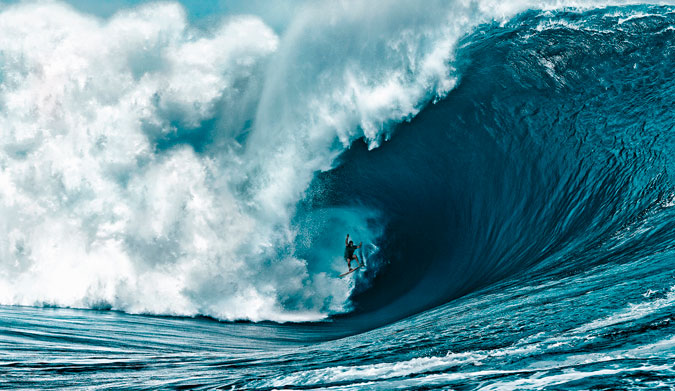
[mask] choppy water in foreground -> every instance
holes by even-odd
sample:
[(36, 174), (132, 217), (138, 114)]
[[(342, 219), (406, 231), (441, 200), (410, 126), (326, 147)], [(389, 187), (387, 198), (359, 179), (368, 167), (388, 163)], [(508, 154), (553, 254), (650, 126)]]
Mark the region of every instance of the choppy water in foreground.
[(153, 388), (265, 390), (278, 389), (457, 389), (461, 390), (538, 389), (672, 389), (675, 372), (675, 295), (672, 271), (664, 266), (666, 255), (613, 267), (599, 267), (582, 274), (553, 281), (499, 285), (404, 320), (359, 335), (323, 342), (312, 340), (326, 333), (308, 326), (261, 324), (225, 324), (210, 320), (152, 317), (100, 311), (42, 308), (1, 307), (0, 313), (0, 387), (19, 389), (149, 389)]

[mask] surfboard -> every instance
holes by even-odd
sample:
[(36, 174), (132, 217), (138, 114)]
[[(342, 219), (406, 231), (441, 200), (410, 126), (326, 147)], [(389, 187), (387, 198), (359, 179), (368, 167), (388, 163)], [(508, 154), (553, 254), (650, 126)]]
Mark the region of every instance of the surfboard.
[(362, 267), (364, 265), (360, 265), (350, 271), (347, 272), (340, 275), (339, 276), (339, 277), (343, 277), (352, 273)]

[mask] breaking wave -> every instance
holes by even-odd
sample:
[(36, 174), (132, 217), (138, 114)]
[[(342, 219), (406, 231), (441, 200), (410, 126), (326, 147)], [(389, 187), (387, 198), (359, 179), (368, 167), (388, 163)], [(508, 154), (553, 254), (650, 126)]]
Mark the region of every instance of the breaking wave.
[[(639, 6), (593, 10), (560, 9), (575, 3), (427, 2), (418, 4), (396, 1), (380, 4), (344, 1), (304, 5), (281, 32), (272, 29), (256, 16), (231, 16), (208, 28), (191, 26), (179, 4), (154, 3), (98, 19), (51, 1), (0, 7), (0, 263), (0, 304), (114, 309), (134, 313), (211, 316), (223, 320), (311, 321), (342, 313), (377, 314), (387, 321), (436, 305), (516, 273), (562, 273), (672, 246), (670, 164), (671, 51), (673, 18), (671, 8)], [(352, 280), (336, 277), (346, 267), (341, 257), (346, 232), (365, 244), (366, 271)]]

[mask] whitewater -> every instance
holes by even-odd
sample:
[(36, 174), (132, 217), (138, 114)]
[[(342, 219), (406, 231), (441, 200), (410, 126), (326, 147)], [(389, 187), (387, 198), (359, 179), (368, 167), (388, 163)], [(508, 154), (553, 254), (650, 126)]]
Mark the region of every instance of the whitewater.
[[(675, 8), (665, 3), (546, 1), (342, 1), (233, 2), (211, 8), (197, 3), (125, 1), (103, 7), (81, 1), (0, 1), (0, 387), (14, 389), (474, 389), (674, 389), (675, 337), (671, 312), (675, 303), (675, 188), (674, 184)], [(364, 244), (357, 253), (367, 267), (345, 278), (344, 235)]]

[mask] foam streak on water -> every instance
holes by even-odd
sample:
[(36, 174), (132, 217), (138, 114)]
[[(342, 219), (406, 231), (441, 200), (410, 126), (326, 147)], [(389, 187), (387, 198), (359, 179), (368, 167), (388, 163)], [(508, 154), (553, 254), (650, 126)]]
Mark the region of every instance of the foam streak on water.
[[(669, 299), (649, 299), (637, 294), (648, 283), (654, 288), (663, 288), (657, 281), (668, 275), (653, 275), (653, 281), (601, 288), (589, 273), (578, 278), (562, 280), (555, 286), (529, 285), (500, 285), (408, 319), (359, 335), (327, 342), (309, 343), (321, 330), (299, 325), (226, 324), (208, 320), (146, 317), (110, 312), (2, 307), (0, 329), (0, 384), (19, 389), (78, 387), (172, 388), (297, 389), (371, 389), (414, 388), (495, 390), (500, 389), (589, 388), (593, 386), (652, 389), (670, 383), (674, 371), (675, 345)], [(611, 273), (601, 273), (602, 285), (614, 278)], [(597, 306), (599, 299), (613, 297), (603, 308)], [(645, 268), (659, 261), (654, 259), (638, 265)], [(628, 280), (636, 273), (627, 273)]]

